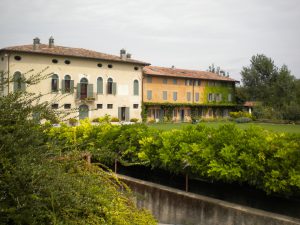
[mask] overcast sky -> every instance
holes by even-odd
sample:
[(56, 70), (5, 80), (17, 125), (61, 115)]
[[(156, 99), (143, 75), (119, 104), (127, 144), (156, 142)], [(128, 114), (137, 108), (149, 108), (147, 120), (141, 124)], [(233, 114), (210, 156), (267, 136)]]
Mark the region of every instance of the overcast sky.
[(258, 54), (264, 54), (273, 59), (278, 66), (286, 64), (296, 77), (300, 79), (300, 0), (173, 0), (55, 0), (0, 0), (0, 48), (16, 45), (31, 44), (34, 37), (39, 37), (43, 43), (47, 43), (50, 36), (54, 37), (56, 45), (85, 48), (101, 52), (118, 55), (121, 48), (125, 48), (128, 52), (132, 53), (134, 59), (146, 61), (153, 65), (170, 67), (173, 65), (178, 68), (206, 70), (210, 64), (214, 64), (229, 72), (231, 77), (241, 80), (240, 72), (243, 66), (249, 66), (251, 56)]

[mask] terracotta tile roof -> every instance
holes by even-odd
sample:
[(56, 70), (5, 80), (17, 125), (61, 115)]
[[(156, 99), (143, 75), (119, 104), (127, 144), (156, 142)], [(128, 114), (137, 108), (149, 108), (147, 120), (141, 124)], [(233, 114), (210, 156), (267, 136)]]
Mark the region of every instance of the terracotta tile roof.
[(188, 70), (184, 69), (170, 68), (154, 66), (145, 66), (143, 70), (145, 74), (149, 75), (162, 76), (176, 77), (189, 78), (199, 79), (208, 80), (218, 80), (223, 81), (240, 82), (231, 78), (219, 75), (211, 72), (205, 71)]
[(86, 58), (92, 59), (105, 60), (121, 62), (129, 63), (147, 65), (151, 65), (148, 63), (136, 60), (130, 58), (122, 59), (121, 57), (113, 55), (98, 52), (90, 50), (79, 48), (73, 48), (69, 47), (57, 46), (56, 45), (51, 48), (49, 48), (49, 46), (45, 44), (39, 44), (39, 47), (35, 50), (34, 51), (33, 46), (32, 44), (30, 45), (25, 45), (9, 47), (0, 49), (0, 51), (17, 52), (29, 53), (40, 54), (52, 55), (63, 56), (71, 57)]

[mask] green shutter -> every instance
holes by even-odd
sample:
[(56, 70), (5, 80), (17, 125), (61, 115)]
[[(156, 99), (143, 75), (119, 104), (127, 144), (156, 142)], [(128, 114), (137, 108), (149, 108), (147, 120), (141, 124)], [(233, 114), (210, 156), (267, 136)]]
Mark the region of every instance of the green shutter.
[(81, 85), (79, 82), (77, 85), (77, 98), (80, 99), (81, 91)]
[(93, 84), (88, 84), (87, 89), (87, 96), (88, 98), (92, 98), (93, 96)]
[(99, 94), (103, 94), (103, 79), (102, 78), (98, 78), (97, 81), (97, 93)]
[(26, 84), (24, 79), (22, 79), (21, 82), (21, 91), (24, 91), (22, 92), (26, 91)]
[(118, 107), (118, 118), (121, 122), (122, 119), (121, 112), (121, 107)]
[(14, 80), (13, 84), (14, 86), (14, 92), (18, 91), (18, 81)]
[(139, 84), (137, 80), (135, 80), (134, 83), (134, 95), (139, 95)]
[(129, 121), (130, 118), (129, 115), (130, 108), (128, 107), (126, 107), (125, 110), (125, 121)]
[(117, 90), (117, 86), (116, 82), (113, 82), (112, 85), (112, 94), (115, 95), (116, 95)]
[(70, 93), (74, 93), (74, 80), (70, 80)]
[(63, 95), (65, 92), (65, 80), (62, 80), (62, 86), (61, 91)]

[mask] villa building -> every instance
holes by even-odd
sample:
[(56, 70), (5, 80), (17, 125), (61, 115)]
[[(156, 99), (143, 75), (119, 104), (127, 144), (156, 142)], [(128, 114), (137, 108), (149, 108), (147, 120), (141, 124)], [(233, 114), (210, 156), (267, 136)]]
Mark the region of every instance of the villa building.
[[(143, 67), (150, 64), (144, 62), (132, 59), (130, 54), (127, 54), (123, 48), (120, 52), (120, 56), (116, 56), (93, 51), (79, 48), (73, 48), (58, 46), (54, 45), (54, 39), (51, 37), (48, 44), (41, 44), (38, 38), (34, 39), (33, 44), (11, 47), (0, 49), (0, 71), (5, 71), (6, 76), (14, 81), (7, 87), (0, 87), (0, 95), (4, 95), (12, 91), (27, 89), (30, 92), (39, 93), (43, 94), (42, 101), (47, 101), (52, 102), (52, 108), (69, 110), (73, 108), (78, 108), (79, 110), (76, 115), (80, 120), (87, 117), (94, 118), (107, 114), (118, 118), (122, 121), (128, 121), (132, 118), (141, 118), (142, 90), (142, 78)], [(45, 70), (45, 73), (51, 74), (51, 76), (41, 81), (38, 85), (32, 86), (27, 86), (22, 80), (22, 76), (29, 76), (27, 72), (33, 69), (35, 73)]]
[(236, 106), (234, 92), (236, 80), (232, 79), (228, 77), (205, 71), (199, 71), (170, 68), (151, 66), (147, 66), (142, 70), (144, 71), (143, 84), (143, 102), (145, 110), (144, 115), (148, 120), (190, 121), (192, 118), (203, 117), (223, 117), (228, 116), (230, 111)]

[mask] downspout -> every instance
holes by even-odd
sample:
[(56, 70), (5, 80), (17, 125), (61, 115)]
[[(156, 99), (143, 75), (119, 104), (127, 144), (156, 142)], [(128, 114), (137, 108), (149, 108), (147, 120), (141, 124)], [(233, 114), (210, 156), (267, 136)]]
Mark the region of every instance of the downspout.
[(7, 60), (7, 65), (8, 79), (8, 95), (10, 91), (10, 54), (8, 53), (4, 55), (8, 57)]

